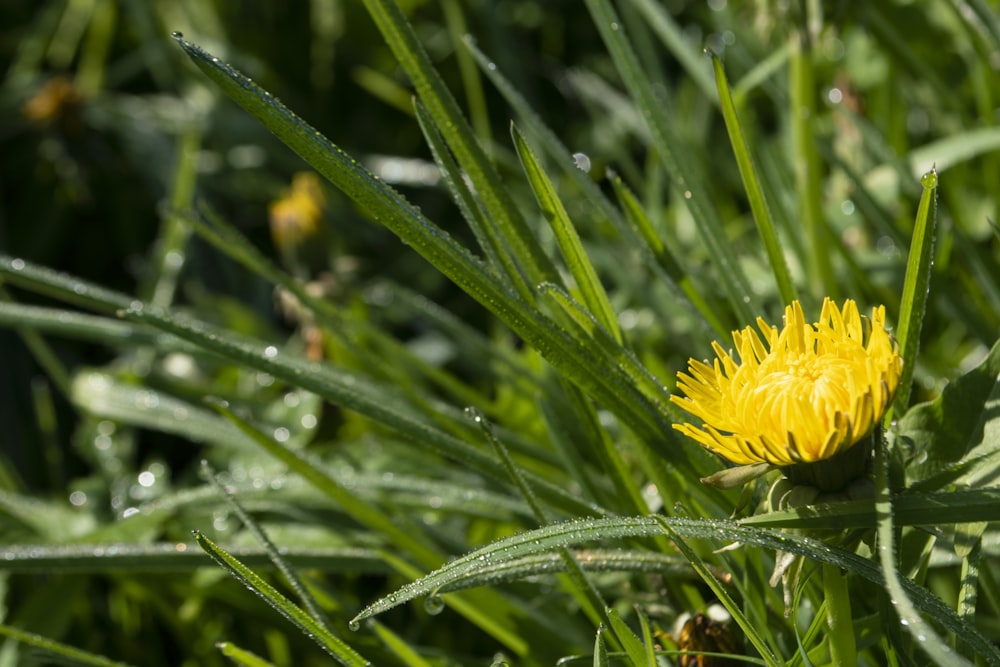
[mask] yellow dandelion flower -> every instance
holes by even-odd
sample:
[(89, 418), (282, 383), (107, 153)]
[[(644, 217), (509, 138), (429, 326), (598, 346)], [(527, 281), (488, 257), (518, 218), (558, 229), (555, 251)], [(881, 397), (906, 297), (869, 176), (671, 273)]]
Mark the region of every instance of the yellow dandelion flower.
[(780, 331), (758, 317), (759, 334), (750, 327), (732, 333), (739, 362), (718, 343), (712, 343), (717, 357), (711, 364), (690, 359), (688, 373), (678, 372), (678, 387), (687, 397), (672, 396), (670, 400), (703, 422), (701, 428), (689, 423), (673, 426), (711, 451), (736, 464), (768, 463), (777, 466), (792, 466), (827, 460), (846, 451), (872, 432), (892, 402), (902, 370), (902, 360), (885, 326), (885, 306), (873, 308), (871, 318), (862, 318), (854, 301), (848, 299), (841, 310), (829, 299), (825, 299), (818, 323), (806, 324), (801, 306), (797, 301), (786, 308), (784, 328)]

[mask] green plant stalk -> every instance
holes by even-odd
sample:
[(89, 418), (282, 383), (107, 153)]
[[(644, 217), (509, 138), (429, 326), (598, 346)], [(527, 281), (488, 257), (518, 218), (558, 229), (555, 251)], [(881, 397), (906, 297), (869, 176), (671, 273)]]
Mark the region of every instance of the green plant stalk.
[(723, 116), (736, 159), (739, 171), (750, 205), (753, 218), (762, 241), (783, 303), (787, 305), (798, 298), (796, 290), (791, 278), (785, 258), (762, 187), (757, 175), (750, 149), (743, 131), (721, 60), (717, 54), (712, 53), (711, 57)]
[[(980, 576), (981, 546), (982, 542), (980, 536), (974, 543), (962, 560), (960, 575), (960, 586), (957, 610), (959, 616), (970, 622), (974, 622), (978, 597), (978, 591)], [(957, 648), (963, 656), (970, 660), (974, 658), (970, 648), (964, 644), (958, 643)]]
[(792, 37), (793, 43), (790, 59), (790, 112), (794, 152), (796, 188), (799, 195), (801, 223), (807, 239), (807, 267), (812, 296), (817, 299), (829, 296), (837, 300), (838, 287), (831, 263), (827, 236), (831, 233), (824, 221), (822, 210), (822, 192), (821, 171), (815, 127), (815, 117), (817, 112), (814, 68), (807, 28), (804, 24)]
[(933, 169), (921, 178), (923, 189), (915, 221), (913, 236), (908, 257), (900, 308), (898, 338), (903, 364), (903, 368), (893, 406), (888, 412), (885, 423), (890, 424), (894, 412), (905, 412), (908, 405), (919, 346), (919, 339), (928, 298), (936, 223), (936, 196), (938, 181), (937, 173)]
[(822, 568), (822, 582), (827, 615), (827, 622), (830, 653), (832, 663), (842, 667), (856, 667), (859, 663), (853, 623), (847, 573), (832, 565), (824, 564)]

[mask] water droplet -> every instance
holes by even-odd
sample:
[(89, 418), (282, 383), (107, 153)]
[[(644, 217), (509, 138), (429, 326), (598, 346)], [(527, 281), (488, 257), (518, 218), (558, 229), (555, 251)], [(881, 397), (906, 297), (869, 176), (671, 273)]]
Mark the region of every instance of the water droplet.
[(171, 33), (171, 37), (175, 39), (183, 39), (184, 37), (183, 33), (179, 31), (174, 31)]
[(87, 497), (86, 493), (78, 490), (73, 492), (69, 496), (69, 503), (75, 507), (81, 507), (87, 503)]
[(274, 430), (273, 436), (276, 441), (283, 443), (288, 441), (290, 437), (290, 433), (288, 429), (284, 427), (279, 427)]
[(348, 624), (348, 628), (353, 632), (359, 631), (361, 626), (360, 622), (356, 619), (351, 619)]
[(610, 26), (611, 30), (616, 31), (618, 31), (620, 27), (618, 23), (616, 22), (611, 22)]
[(904, 618), (905, 619), (901, 619), (900, 624), (904, 627), (906, 627), (910, 625), (910, 621), (909, 620)]
[(11, 261), (11, 266), (12, 270), (19, 271), (23, 270), (25, 267), (25, 261), (19, 258), (16, 258)]
[(491, 62), (487, 64), (487, 68), (491, 71), (495, 71), (497, 68), (496, 64), (492, 62)]
[(278, 353), (278, 349), (274, 346), (267, 346), (265, 349), (263, 354), (266, 359), (272, 359), (276, 357)]
[(591, 166), (591, 160), (587, 155), (581, 152), (573, 153), (573, 158), (575, 166), (582, 171), (589, 173)]
[(435, 594), (430, 594), (424, 601), (424, 610), (430, 615), (434, 616), (439, 614), (444, 610), (445, 606), (443, 598), (439, 595)]

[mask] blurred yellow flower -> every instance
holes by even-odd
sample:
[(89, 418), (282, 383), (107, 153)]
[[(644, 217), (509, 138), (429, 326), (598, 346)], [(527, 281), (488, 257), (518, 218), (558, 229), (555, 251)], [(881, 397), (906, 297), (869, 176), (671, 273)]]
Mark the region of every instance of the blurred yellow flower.
[(672, 396), (670, 400), (703, 422), (701, 428), (687, 422), (673, 426), (710, 450), (736, 464), (767, 463), (781, 467), (826, 460), (847, 450), (871, 433), (890, 406), (902, 371), (902, 361), (894, 342), (885, 328), (885, 306), (873, 308), (871, 318), (862, 318), (854, 301), (848, 299), (841, 310), (829, 299), (825, 299), (818, 323), (806, 324), (800, 303), (794, 302), (785, 309), (785, 325), (781, 331), (758, 318), (761, 337), (750, 327), (732, 333), (739, 362), (717, 342), (712, 344), (718, 358), (711, 364), (690, 359), (688, 373), (678, 372), (678, 387), (687, 397)]

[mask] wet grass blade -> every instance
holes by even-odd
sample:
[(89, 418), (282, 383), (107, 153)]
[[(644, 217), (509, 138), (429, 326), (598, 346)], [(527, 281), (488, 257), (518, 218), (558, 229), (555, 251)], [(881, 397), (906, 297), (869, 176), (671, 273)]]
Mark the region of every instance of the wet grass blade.
[(462, 113), (456, 101), (433, 66), (419, 39), (395, 0), (364, 0), (364, 4), (400, 64), (412, 81), (418, 96), (427, 109), (430, 116), (447, 141), (457, 160), (475, 186), (489, 219), (497, 225), (499, 235), (505, 239), (525, 276), (528, 289), (545, 280), (559, 280), (558, 274), (524, 220), (510, 194), (504, 187), (499, 176)]
[(35, 648), (59, 661), (92, 667), (130, 667), (127, 663), (114, 661), (92, 653), (84, 651), (39, 635), (21, 630), (4, 624), (0, 624), (0, 636), (4, 636), (10, 639)]
[(339, 663), (348, 667), (365, 667), (372, 664), (364, 658), (264, 580), (234, 557), (218, 546), (198, 531), (193, 534), (199, 546), (224, 569), (298, 628), (308, 637), (313, 640)]

